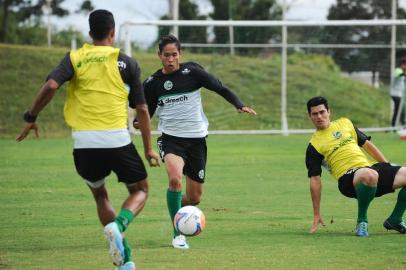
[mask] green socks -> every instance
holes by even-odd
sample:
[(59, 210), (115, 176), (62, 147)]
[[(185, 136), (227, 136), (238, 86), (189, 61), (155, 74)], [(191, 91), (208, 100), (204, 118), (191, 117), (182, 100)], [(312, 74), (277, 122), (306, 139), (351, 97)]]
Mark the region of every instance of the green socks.
[[(181, 191), (173, 191), (167, 190), (167, 205), (170, 217), (172, 221), (172, 225), (173, 225), (173, 221), (175, 216), (177, 212), (181, 207), (181, 203), (182, 197)], [(174, 236), (175, 236), (179, 234), (173, 226)]]
[(133, 261), (132, 255), (132, 251), (125, 238), (123, 238), (123, 242), (125, 258), (124, 261), (125, 263), (129, 261)]
[(120, 211), (120, 212), (118, 216), (116, 217), (115, 221), (117, 224), (120, 231), (120, 232), (124, 232), (127, 228), (128, 226), (134, 218), (134, 215), (131, 210), (124, 208)]
[(404, 186), (399, 192), (397, 202), (394, 208), (392, 213), (389, 218), (389, 222), (393, 224), (399, 224), (402, 222), (402, 218), (406, 208), (406, 189)]
[(355, 187), (358, 203), (358, 216), (357, 223), (362, 222), (368, 222), (367, 216), (367, 212), (370, 202), (374, 199), (377, 188), (376, 186), (374, 187), (367, 186), (361, 183), (358, 183)]

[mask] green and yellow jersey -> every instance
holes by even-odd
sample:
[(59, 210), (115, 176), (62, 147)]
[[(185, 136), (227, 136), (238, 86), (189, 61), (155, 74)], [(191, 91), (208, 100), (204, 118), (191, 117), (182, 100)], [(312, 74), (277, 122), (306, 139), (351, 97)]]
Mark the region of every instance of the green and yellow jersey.
[(127, 122), (128, 92), (121, 77), (117, 64), (119, 49), (108, 46), (96, 46), (85, 44), (81, 49), (71, 52), (70, 57), (74, 70), (74, 74), (68, 85), (67, 92), (67, 96), (64, 111), (66, 121), (73, 130), (107, 130), (118, 129), (127, 127)]
[(342, 118), (331, 122), (329, 127), (323, 130), (317, 130), (311, 137), (306, 153), (306, 164), (308, 171), (308, 176), (321, 176), (321, 166), (326, 167), (329, 171), (337, 180), (349, 170), (372, 165), (360, 147), (370, 138), (356, 128), (350, 120), (346, 118)]
[(140, 79), (140, 69), (138, 63), (130, 57), (120, 53), (118, 49), (108, 46), (97, 46), (86, 44), (81, 48), (67, 53), (58, 66), (52, 70), (46, 80), (53, 79), (60, 85), (68, 81), (67, 96), (64, 111), (66, 121), (72, 129), (72, 135), (75, 149), (84, 148), (114, 148), (124, 146), (131, 142), (131, 138), (127, 128), (127, 107), (135, 108), (138, 104), (146, 104)]

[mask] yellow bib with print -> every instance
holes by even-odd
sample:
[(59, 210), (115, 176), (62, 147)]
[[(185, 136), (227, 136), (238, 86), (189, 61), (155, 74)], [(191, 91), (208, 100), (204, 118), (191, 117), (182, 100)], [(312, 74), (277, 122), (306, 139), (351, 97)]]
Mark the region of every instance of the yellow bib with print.
[(120, 75), (117, 62), (119, 53), (119, 49), (108, 46), (97, 46), (86, 44), (83, 47), (70, 53), (70, 57), (74, 70), (74, 74), (67, 87), (67, 96), (64, 108), (64, 113), (65, 119), (68, 124), (74, 131), (87, 130), (111, 130), (125, 128), (127, 127), (128, 110), (128, 92)]
[(320, 154), (324, 156), (326, 164), (331, 174), (338, 180), (345, 172), (351, 169), (369, 166), (372, 164), (358, 145), (356, 132), (352, 123), (348, 118), (342, 118), (331, 122), (329, 127), (323, 130), (319, 130), (314, 133), (310, 141), (313, 146)]

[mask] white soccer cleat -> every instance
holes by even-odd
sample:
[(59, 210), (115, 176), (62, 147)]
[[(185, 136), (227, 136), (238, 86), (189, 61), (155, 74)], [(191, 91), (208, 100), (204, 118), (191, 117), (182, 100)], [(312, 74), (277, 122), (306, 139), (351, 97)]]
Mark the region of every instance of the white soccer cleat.
[(172, 246), (175, 248), (180, 249), (188, 249), (189, 247), (189, 246), (186, 241), (186, 237), (183, 235), (179, 235), (174, 238), (173, 238), (172, 242)]
[(115, 222), (111, 222), (104, 227), (104, 233), (106, 238), (109, 242), (110, 247), (109, 249), (109, 253), (112, 259), (114, 265), (119, 266), (123, 265), (124, 261), (124, 253), (123, 238), (119, 229), (118, 228), (117, 224)]
[(134, 262), (132, 261), (130, 261), (121, 266), (116, 269), (117, 270), (136, 270), (136, 267)]

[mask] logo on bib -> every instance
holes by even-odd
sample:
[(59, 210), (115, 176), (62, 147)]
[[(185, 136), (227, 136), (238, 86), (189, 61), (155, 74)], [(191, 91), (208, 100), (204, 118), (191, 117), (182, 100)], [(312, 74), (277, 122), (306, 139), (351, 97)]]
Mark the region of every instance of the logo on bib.
[(335, 131), (337, 132), (333, 132), (333, 134), (332, 134), (335, 139), (338, 139), (342, 137), (342, 133), (339, 131)]

